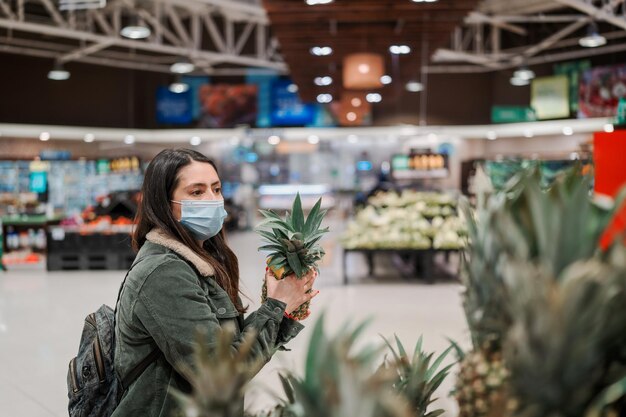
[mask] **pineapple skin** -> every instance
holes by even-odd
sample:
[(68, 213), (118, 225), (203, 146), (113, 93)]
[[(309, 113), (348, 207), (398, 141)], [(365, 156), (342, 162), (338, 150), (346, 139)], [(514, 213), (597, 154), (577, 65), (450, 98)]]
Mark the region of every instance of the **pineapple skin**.
[[(300, 321), (308, 318), (311, 313), (310, 309), (309, 309), (311, 302), (307, 301), (296, 309), (290, 315), (289, 313), (289, 318), (292, 318), (293, 320)], [(282, 280), (285, 275), (285, 268), (281, 268), (277, 270), (273, 267), (269, 267), (272, 272), (275, 276), (277, 280)], [(264, 281), (262, 288), (262, 302), (265, 302), (267, 299), (267, 285)], [(269, 264), (272, 258), (268, 258), (267, 263)], [(313, 290), (311, 289), (307, 290), (307, 294)]]

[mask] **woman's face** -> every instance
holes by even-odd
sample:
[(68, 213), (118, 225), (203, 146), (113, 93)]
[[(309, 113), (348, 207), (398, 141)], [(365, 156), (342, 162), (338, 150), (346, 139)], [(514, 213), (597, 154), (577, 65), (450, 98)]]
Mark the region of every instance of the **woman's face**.
[[(178, 176), (178, 184), (172, 195), (172, 200), (178, 201), (187, 200), (223, 200), (221, 184), (220, 180), (216, 171), (211, 164), (203, 162), (193, 161), (190, 164), (180, 169)], [(181, 205), (170, 202), (170, 206), (175, 219), (180, 221), (181, 217)]]

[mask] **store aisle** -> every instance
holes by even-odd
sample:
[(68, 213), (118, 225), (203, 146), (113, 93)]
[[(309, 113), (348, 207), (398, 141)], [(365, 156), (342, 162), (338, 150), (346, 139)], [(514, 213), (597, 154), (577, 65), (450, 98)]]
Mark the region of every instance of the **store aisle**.
[[(0, 274), (0, 416), (14, 417), (67, 416), (66, 376), (69, 359), (77, 352), (83, 318), (104, 303), (113, 305), (119, 285), (124, 275), (123, 271), (85, 271), (48, 273), (43, 271), (14, 271)], [(426, 348), (439, 351), (445, 349), (448, 337), (467, 343), (466, 327), (460, 301), (460, 286), (456, 284), (427, 285), (393, 278), (393, 274), (379, 281), (358, 279), (366, 275), (366, 267), (358, 256), (350, 257), (348, 266), (351, 277), (351, 286), (341, 286), (341, 262), (339, 248), (331, 237), (327, 249), (329, 254), (316, 285), (321, 292), (314, 302), (312, 316), (306, 320), (307, 328), (291, 345), (292, 351), (279, 353), (254, 381), (254, 387), (247, 399), (248, 405), (255, 410), (273, 403), (266, 387), (278, 387), (276, 370), (286, 367), (299, 370), (303, 368), (305, 352), (313, 322), (325, 311), (328, 330), (336, 330), (345, 320), (358, 321), (373, 318), (362, 342), (382, 342), (379, 335), (392, 336), (395, 332), (407, 346), (412, 348), (420, 334), (424, 335)], [(264, 256), (256, 251), (260, 240), (251, 232), (232, 234), (230, 243), (240, 258), (244, 292), (249, 296), (252, 309), (258, 306), (264, 268)], [(440, 405), (453, 412), (454, 404), (449, 400), (442, 400)], [(445, 397), (452, 384), (451, 378), (443, 388), (440, 397)]]

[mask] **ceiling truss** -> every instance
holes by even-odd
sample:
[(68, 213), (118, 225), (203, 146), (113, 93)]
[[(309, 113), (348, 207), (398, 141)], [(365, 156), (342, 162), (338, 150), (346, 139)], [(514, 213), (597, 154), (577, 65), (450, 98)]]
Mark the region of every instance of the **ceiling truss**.
[[(0, 51), (54, 59), (60, 63), (79, 62), (116, 67), (169, 73), (169, 66), (183, 56), (192, 60), (202, 73), (213, 75), (241, 75), (249, 68), (265, 69), (284, 74), (287, 69), (282, 57), (278, 52), (276, 41), (270, 34), (266, 13), (255, 0), (143, 0), (135, 2), (131, 0), (109, 0), (105, 8), (97, 9), (60, 11), (54, 0), (0, 0)], [(127, 21), (138, 17), (149, 26), (152, 32), (150, 38), (143, 40), (134, 40), (121, 37), (120, 30)]]
[[(462, 27), (457, 28), (452, 37), (449, 48), (440, 48), (432, 55), (432, 64), (426, 67), (425, 71), (431, 73), (471, 73), (503, 70), (520, 66), (553, 62), (626, 51), (626, 7), (623, 0), (512, 0), (508, 1), (496, 0), (485, 0), (475, 12), (469, 14)], [(603, 23), (605, 28), (612, 28), (601, 34), (610, 41), (606, 46), (590, 49), (578, 49), (578, 39), (592, 21)], [(542, 39), (529, 41), (529, 35), (539, 24), (544, 29), (549, 26), (554, 29)], [(507, 48), (503, 40), (505, 36), (509, 39), (516, 38), (518, 45)]]

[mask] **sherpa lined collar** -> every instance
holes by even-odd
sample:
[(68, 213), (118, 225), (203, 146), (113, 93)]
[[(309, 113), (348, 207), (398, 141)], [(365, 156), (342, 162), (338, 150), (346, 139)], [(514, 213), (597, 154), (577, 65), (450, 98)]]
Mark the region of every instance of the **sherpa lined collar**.
[(147, 240), (153, 243), (161, 245), (175, 252), (193, 264), (203, 277), (215, 276), (214, 268), (207, 262), (190, 249), (170, 235), (164, 232), (163, 230), (154, 228), (146, 236), (146, 240)]

